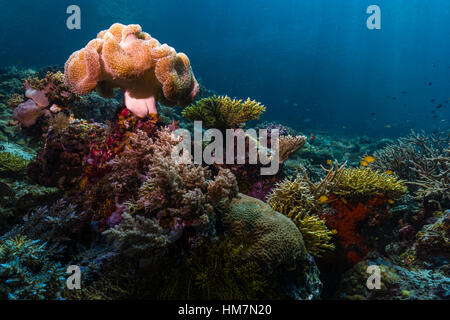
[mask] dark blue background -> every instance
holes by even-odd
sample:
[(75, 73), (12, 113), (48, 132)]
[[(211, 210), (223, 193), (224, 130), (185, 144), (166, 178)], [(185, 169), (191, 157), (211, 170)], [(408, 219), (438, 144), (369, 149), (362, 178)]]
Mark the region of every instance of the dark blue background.
[[(163, 43), (167, 43), (190, 57), (195, 74), (204, 85), (222, 94), (244, 98), (250, 97), (258, 100), (268, 106), (264, 119), (278, 121), (306, 131), (330, 130), (359, 135), (393, 136), (407, 133), (411, 128), (433, 130), (446, 127), (450, 117), (449, 104), (438, 110), (434, 107), (450, 98), (450, 1), (446, 0), (276, 0), (95, 0), (45, 0), (39, 1), (23, 0), (1, 1), (0, 65), (18, 64), (24, 67), (63, 63), (72, 52), (81, 48), (101, 30), (108, 28), (114, 22), (141, 24), (144, 30)], [(80, 5), (82, 12), (82, 31), (69, 31), (66, 27), (66, 7), (71, 4)], [(366, 27), (366, 8), (372, 4), (380, 5), (382, 13), (382, 30), (369, 31)], [(432, 118), (431, 110), (436, 110), (439, 119)], [(394, 100), (385, 96), (396, 96)]]

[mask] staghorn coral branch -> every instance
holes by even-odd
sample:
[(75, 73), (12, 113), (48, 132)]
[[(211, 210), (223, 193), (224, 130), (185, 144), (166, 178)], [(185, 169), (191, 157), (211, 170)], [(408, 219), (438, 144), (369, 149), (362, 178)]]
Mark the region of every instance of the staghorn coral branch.
[(332, 186), (340, 177), (344, 171), (344, 170), (347, 165), (347, 161), (339, 167), (338, 161), (335, 161), (334, 168), (332, 164), (328, 170), (322, 166), (321, 167), (327, 174), (322, 180), (317, 183), (313, 183), (309, 178), (307, 174), (306, 170), (302, 165), (300, 168), (302, 172), (303, 176), (315, 198), (319, 198), (321, 196), (326, 194)]
[[(421, 163), (411, 162), (412, 165), (411, 170), (415, 172), (419, 177), (415, 182), (414, 180), (408, 183), (419, 187), (416, 193), (416, 198), (422, 199), (431, 197), (432, 198), (436, 198), (441, 200), (446, 199), (450, 200), (450, 157), (445, 157), (440, 155), (434, 158), (427, 158)], [(448, 153), (449, 149), (444, 149), (444, 152)]]

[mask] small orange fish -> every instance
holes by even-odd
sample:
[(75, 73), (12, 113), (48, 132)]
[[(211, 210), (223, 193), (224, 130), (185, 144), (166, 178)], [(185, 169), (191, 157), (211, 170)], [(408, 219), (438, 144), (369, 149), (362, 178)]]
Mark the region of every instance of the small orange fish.
[(394, 204), (396, 202), (394, 200), (390, 199), (388, 199), (388, 203), (390, 204)]
[(332, 165), (332, 160), (329, 159), (326, 161), (327, 165)]
[(360, 163), (361, 166), (367, 167), (369, 164), (367, 161), (361, 160)]
[(363, 160), (364, 161), (368, 163), (373, 163), (375, 160), (375, 158), (371, 156), (368, 156), (368, 155), (364, 157)]
[(393, 174), (393, 171), (389, 170), (385, 171), (385, 173), (389, 175)]
[(328, 198), (327, 196), (323, 195), (318, 199), (318, 201), (321, 205), (322, 204), (326, 202), (327, 202)]

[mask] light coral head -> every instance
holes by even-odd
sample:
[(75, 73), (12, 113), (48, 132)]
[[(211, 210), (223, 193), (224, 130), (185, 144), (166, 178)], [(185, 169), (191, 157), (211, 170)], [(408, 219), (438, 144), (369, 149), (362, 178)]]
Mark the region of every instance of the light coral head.
[(65, 82), (72, 87), (77, 94), (87, 94), (96, 89), (103, 97), (112, 97), (114, 88), (119, 88), (123, 90), (126, 107), (137, 116), (142, 118), (151, 115), (157, 115), (157, 100), (168, 106), (185, 106), (191, 103), (197, 95), (199, 86), (192, 71), (188, 57), (183, 53), (178, 53), (171, 47), (165, 44), (161, 45), (158, 41), (143, 31), (139, 25), (124, 25), (116, 23), (107, 30), (100, 32), (96, 38), (88, 43), (86, 47), (72, 54), (65, 65)]
[(38, 90), (32, 87), (28, 81), (25, 81), (24, 84), (25, 92), (25, 96), (30, 99), (31, 99), (35, 102), (37, 106), (41, 108), (45, 108), (49, 106), (49, 100), (47, 96), (46, 95), (47, 91), (45, 90)]
[(18, 105), (14, 110), (13, 115), (14, 119), (18, 121), (25, 127), (30, 127), (34, 125), (40, 116), (41, 117), (46, 112), (38, 106), (31, 98), (25, 102)]

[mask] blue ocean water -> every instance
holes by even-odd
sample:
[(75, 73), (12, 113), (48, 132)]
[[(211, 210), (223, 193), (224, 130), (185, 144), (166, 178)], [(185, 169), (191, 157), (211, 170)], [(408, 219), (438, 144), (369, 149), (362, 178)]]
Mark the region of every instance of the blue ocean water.
[[(43, 0), (39, 1), (21, 0), (9, 1), (1, 0), (0, 23), (0, 66), (18, 65), (24, 68), (63, 64), (72, 52), (81, 48), (101, 30), (107, 29), (114, 21), (126, 24), (136, 23), (162, 43), (167, 43), (190, 57), (194, 72), (204, 85), (220, 94), (259, 100), (268, 107), (263, 119), (280, 122), (300, 130), (338, 132), (342, 134), (392, 137), (407, 134), (411, 129), (432, 131), (447, 128), (450, 117), (450, 2), (446, 0), (345, 0), (281, 0), (277, 1), (261, 0), (163, 0)], [(66, 10), (69, 5), (79, 5), (82, 15), (81, 30), (68, 30), (66, 26)], [(369, 30), (366, 26), (367, 15), (366, 10), (369, 5), (378, 5), (381, 10), (381, 30)]]

